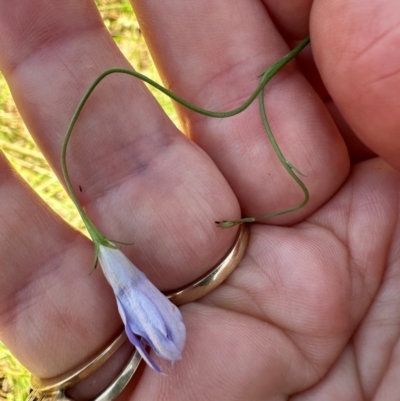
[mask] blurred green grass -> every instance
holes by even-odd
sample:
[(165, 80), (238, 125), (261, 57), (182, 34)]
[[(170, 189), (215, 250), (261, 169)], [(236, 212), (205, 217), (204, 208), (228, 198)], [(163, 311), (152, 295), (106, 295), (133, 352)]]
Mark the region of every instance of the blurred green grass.
[(24, 401), (27, 396), (27, 389), (29, 385), (29, 375), (25, 368), (15, 359), (7, 348), (0, 341), (0, 400)]
[[(74, 206), (53, 172), (35, 144), (19, 115), (4, 78), (0, 71), (0, 148), (5, 154), (15, 169), (51, 208), (70, 224), (81, 230), (85, 230)], [(106, 26), (116, 43), (135, 69), (155, 80), (161, 82), (145, 43), (141, 31), (128, 0), (95, 0)], [(0, 341), (0, 399), (18, 401), (26, 399), (29, 380), (29, 373), (18, 362)], [(149, 88), (171, 119), (178, 125), (178, 120), (170, 99), (151, 88)]]

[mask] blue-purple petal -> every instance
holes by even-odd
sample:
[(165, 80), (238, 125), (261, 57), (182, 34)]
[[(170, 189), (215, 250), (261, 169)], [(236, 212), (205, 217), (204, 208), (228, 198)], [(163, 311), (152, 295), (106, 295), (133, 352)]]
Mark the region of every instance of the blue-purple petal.
[(162, 373), (162, 371), (151, 357), (147, 351), (146, 350), (143, 344), (135, 335), (129, 328), (130, 327), (126, 326), (126, 332), (128, 337), (131, 342), (136, 348), (140, 354), (147, 364), (153, 368), (156, 372), (161, 373)]
[(149, 365), (158, 372), (161, 371), (149, 355), (139, 337), (154, 350), (157, 356), (169, 360), (173, 363), (181, 357), (186, 335), (185, 327), (179, 309), (168, 300), (147, 278), (144, 274), (137, 269), (119, 250), (100, 246), (99, 258), (105, 275), (115, 293), (120, 314), (125, 326), (128, 337), (138, 350)]

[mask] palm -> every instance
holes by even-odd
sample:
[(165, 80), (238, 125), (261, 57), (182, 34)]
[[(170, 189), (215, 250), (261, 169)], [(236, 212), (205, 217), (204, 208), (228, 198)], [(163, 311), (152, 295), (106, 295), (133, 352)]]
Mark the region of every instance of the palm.
[(294, 400), (343, 399), (372, 399), (374, 394), (386, 391), (395, 393), (396, 379), (392, 373), (397, 364), (389, 361), (397, 336), (398, 327), (395, 254), (386, 253), (390, 246), (396, 250), (396, 239), (393, 231), (395, 223), (392, 218), (398, 207), (397, 195), (399, 176), (377, 159), (356, 168), (340, 192), (325, 206), (305, 221), (292, 228), (253, 226), (249, 251), (241, 266), (222, 287), (198, 303), (183, 308), (190, 334), (186, 359), (173, 370), (167, 379), (154, 380), (154, 374), (144, 375), (137, 390), (138, 399), (157, 399), (163, 390), (172, 399), (195, 399), (200, 394), (206, 399), (272, 399), (278, 395), (296, 394)]
[[(293, 395), (293, 399), (336, 399), (379, 398), (379, 391), (394, 392), (396, 364), (390, 357), (398, 338), (396, 275), (399, 175), (377, 158), (354, 166), (348, 179), (349, 161), (343, 140), (319, 96), (305, 78), (292, 66), (270, 83), (266, 95), (267, 114), (285, 156), (304, 174), (312, 201), (301, 211), (252, 227), (248, 251), (241, 264), (224, 285), (200, 301), (182, 307), (189, 339), (183, 359), (163, 378), (146, 369), (132, 395), (126, 392), (126, 399), (262, 400)], [(256, 104), (232, 120), (211, 120), (179, 109), (186, 130), (205, 153), (177, 133), (139, 83), (115, 76), (102, 85), (85, 110), (73, 138), (69, 160), (74, 182), (85, 188), (80, 200), (106, 235), (137, 244), (125, 251), (161, 289), (176, 288), (192, 280), (218, 262), (234, 239), (235, 231), (217, 229), (212, 221), (238, 217), (240, 207), (245, 215), (256, 215), (290, 206), (300, 200), (299, 191), (280, 167), (265, 138)], [(10, 262), (4, 268), (0, 300), (2, 338), (25, 364), (39, 376), (55, 376), (102, 347), (121, 329), (114, 302), (100, 272), (87, 277), (93, 251), (89, 243), (54, 218), (10, 175), (3, 161), (7, 187), (0, 211), (5, 233), (0, 252)], [(281, 32), (288, 41), (307, 34), (309, 1), (297, 2), (298, 9), (281, 13), (275, 2), (266, 2), (280, 32), (276, 30), (261, 3), (236, 2), (234, 8), (223, 1), (210, 3), (173, 1), (159, 9), (159, 2), (134, 2), (167, 85), (188, 100), (215, 111), (237, 107), (256, 85), (258, 74), (287, 51)], [(9, 6), (0, 17), (0, 65), (8, 79), (30, 129), (57, 170), (62, 133), (83, 90), (105, 68), (126, 63), (113, 49), (88, 3), (83, 11), (66, 5), (62, 12), (44, 0)], [(374, 106), (366, 91), (356, 104), (353, 99), (372, 77), (354, 74), (341, 52), (328, 53), (332, 33), (324, 30), (337, 28), (336, 10), (314, 3), (311, 24), (313, 50), (327, 87), (360, 137), (392, 164), (396, 165), (395, 121), (382, 118), (396, 102), (390, 91), (397, 76), (385, 70), (385, 80), (374, 76), (373, 97), (385, 94), (388, 102)], [(34, 316), (36, 329), (27, 337), (21, 323)], [(396, 5), (388, 1), (379, 7), (394, 18)], [(45, 21), (55, 21), (50, 41)], [(35, 9), (47, 12), (32, 24)], [(331, 70), (339, 53), (344, 66)], [(351, 56), (353, 50), (341, 43), (340, 30), (335, 38)], [(6, 239), (18, 229), (19, 241)], [(29, 46), (19, 45), (26, 36), (32, 38)], [(351, 14), (357, 8), (356, 0), (346, 10)], [(38, 237), (37, 222), (47, 228)], [(76, 28), (82, 29), (82, 38), (76, 41)], [(203, 22), (191, 30), (192, 19)], [(382, 145), (372, 134), (380, 131)], [(117, 95), (104, 107), (111, 93)], [(351, 156), (364, 157), (352, 150)], [(11, 308), (10, 298), (18, 302)], [(285, 15), (299, 15), (292, 20)], [(352, 83), (351, 93), (345, 90)]]

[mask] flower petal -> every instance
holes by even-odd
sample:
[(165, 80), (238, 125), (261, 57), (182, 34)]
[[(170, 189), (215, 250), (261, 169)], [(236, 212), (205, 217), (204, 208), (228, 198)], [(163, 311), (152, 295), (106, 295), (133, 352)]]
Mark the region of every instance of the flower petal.
[(127, 325), (126, 330), (126, 332), (128, 337), (131, 342), (136, 348), (142, 357), (149, 366), (153, 368), (156, 372), (161, 373), (162, 373), (162, 371), (155, 362), (150, 356), (143, 345), (143, 344), (132, 332)]
[(157, 371), (161, 371), (150, 357), (141, 341), (136, 336), (140, 337), (153, 348), (157, 356), (174, 362), (180, 359), (186, 338), (186, 331), (180, 311), (148, 280), (146, 276), (133, 265), (120, 250), (99, 245), (99, 259), (105, 276), (112, 287), (116, 296), (119, 312), (124, 323), (128, 337), (151, 367)]

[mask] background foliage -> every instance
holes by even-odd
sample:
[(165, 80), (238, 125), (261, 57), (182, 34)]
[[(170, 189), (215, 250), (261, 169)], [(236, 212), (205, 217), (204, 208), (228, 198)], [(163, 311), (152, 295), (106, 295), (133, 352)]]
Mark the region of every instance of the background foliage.
[[(73, 226), (83, 230), (83, 225), (74, 207), (57, 178), (50, 168), (30, 136), (23, 122), (13, 101), (5, 79), (0, 71), (0, 148), (5, 154), (16, 170), (45, 201), (54, 210)], [(141, 72), (155, 80), (160, 81), (157, 73), (143, 38), (141, 31), (128, 0), (96, 0), (96, 3), (106, 25), (115, 41), (136, 70)], [(0, 400), (6, 400), (21, 401), (26, 399), (29, 382), (29, 373), (13, 357), (7, 348), (0, 341)], [(178, 118), (169, 99), (150, 88), (153, 93), (175, 123)]]

